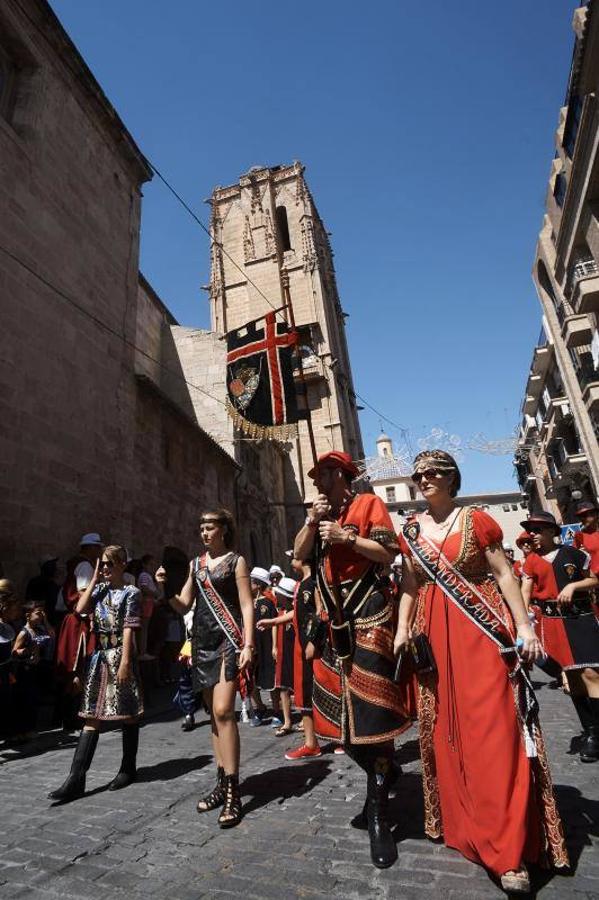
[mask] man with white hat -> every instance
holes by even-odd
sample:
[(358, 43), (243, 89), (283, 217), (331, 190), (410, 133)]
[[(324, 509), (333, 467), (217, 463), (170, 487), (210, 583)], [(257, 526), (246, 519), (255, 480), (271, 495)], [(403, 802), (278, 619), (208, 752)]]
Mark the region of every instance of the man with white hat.
[(57, 612), (62, 605), (66, 614), (61, 626), (57, 644), (57, 654), (56, 658), (57, 674), (63, 685), (65, 697), (62, 723), (72, 731), (80, 725), (77, 713), (82, 685), (80, 675), (85, 656), (90, 627), (88, 618), (74, 613), (77, 603), (82, 593), (87, 588), (93, 577), (95, 565), (101, 554), (104, 545), (99, 533), (91, 532), (83, 535), (80, 542), (80, 554), (67, 562), (67, 576), (57, 603)]

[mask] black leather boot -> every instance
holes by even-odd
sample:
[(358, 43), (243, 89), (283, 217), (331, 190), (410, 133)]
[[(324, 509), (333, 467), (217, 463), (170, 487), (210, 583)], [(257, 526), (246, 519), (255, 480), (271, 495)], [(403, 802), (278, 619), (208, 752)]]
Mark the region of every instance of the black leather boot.
[(108, 789), (112, 791), (121, 789), (126, 787), (135, 781), (137, 776), (136, 763), (139, 739), (139, 723), (133, 724), (124, 724), (122, 727), (122, 744), (123, 752), (121, 765), (119, 771), (115, 777), (110, 783)]
[[(366, 799), (362, 810), (350, 820), (350, 826), (355, 829), (364, 830), (368, 829), (367, 809), (368, 811), (368, 799)], [(389, 779), (389, 789), (391, 790), (402, 775), (403, 774), (401, 765), (392, 760)]]
[(184, 720), (181, 725), (181, 729), (185, 732), (191, 732), (195, 727), (195, 719), (193, 714), (186, 714)]
[(581, 696), (571, 696), (572, 701), (581, 724), (585, 736), (587, 736), (590, 728), (593, 723), (592, 715), (588, 696), (579, 695)]
[(48, 799), (58, 802), (68, 802), (82, 797), (85, 792), (86, 773), (90, 767), (98, 741), (99, 734), (97, 730), (85, 729), (81, 733), (75, 751), (69, 776), (60, 788), (48, 794)]
[(599, 698), (587, 698), (591, 716), (591, 723), (586, 736), (583, 741), (580, 751), (580, 760), (583, 762), (595, 762), (599, 760)]
[(213, 810), (223, 805), (225, 798), (225, 774), (223, 766), (217, 766), (217, 779), (215, 787), (208, 795), (200, 799), (197, 804), (197, 811), (200, 813)]
[(367, 818), (372, 862), (378, 868), (386, 868), (392, 866), (397, 860), (397, 848), (388, 821), (389, 774), (375, 772), (368, 775), (367, 808)]

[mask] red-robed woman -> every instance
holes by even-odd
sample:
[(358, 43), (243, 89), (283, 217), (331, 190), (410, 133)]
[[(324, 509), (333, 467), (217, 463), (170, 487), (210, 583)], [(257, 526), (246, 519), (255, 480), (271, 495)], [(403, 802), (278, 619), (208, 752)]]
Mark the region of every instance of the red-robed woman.
[(455, 498), (462, 479), (454, 459), (444, 451), (434, 450), (417, 455), (413, 477), (428, 504), (427, 510), (403, 528), (404, 565), (399, 620), (395, 643), (396, 652), (408, 653), (414, 634), (427, 635), (437, 671), (418, 676), (419, 726), (423, 770), (426, 835), (438, 838), (498, 876), (505, 891), (527, 893), (530, 887), (526, 864), (547, 861), (555, 866), (568, 865), (562, 828), (553, 795), (534, 694), (514, 645), (517, 634), (524, 662), (540, 657), (540, 646), (528, 618), (518, 583), (503, 552), (501, 528), (484, 511), (457, 506)]

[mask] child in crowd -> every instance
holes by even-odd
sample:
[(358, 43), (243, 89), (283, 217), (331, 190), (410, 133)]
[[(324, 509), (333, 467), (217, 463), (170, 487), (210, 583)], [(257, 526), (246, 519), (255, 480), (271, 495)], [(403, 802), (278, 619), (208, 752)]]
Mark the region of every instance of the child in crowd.
[(17, 740), (27, 740), (35, 734), (37, 722), (38, 709), (44, 687), (49, 683), (53, 664), (55, 640), (55, 633), (47, 618), (43, 601), (35, 600), (24, 605), (26, 617), (25, 624), (16, 637), (13, 650), (13, 657), (16, 661), (15, 674), (15, 696)]
[(280, 703), (284, 721), (277, 728), (275, 735), (281, 737), (288, 735), (293, 731), (291, 715), (291, 699), (290, 695), (293, 691), (294, 681), (293, 673), (294, 665), (294, 651), (295, 635), (293, 623), (293, 601), (297, 583), (293, 579), (286, 577), (281, 577), (273, 588), (279, 616), (275, 619), (262, 619), (257, 626), (260, 630), (271, 627), (276, 627), (277, 631), (276, 647), (273, 651), (275, 662), (275, 689), (280, 698)]

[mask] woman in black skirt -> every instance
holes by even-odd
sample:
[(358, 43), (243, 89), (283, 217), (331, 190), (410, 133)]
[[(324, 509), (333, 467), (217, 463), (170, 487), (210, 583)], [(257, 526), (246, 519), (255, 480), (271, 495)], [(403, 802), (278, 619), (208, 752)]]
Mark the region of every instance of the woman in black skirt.
[(239, 787), (239, 735), (235, 714), (235, 701), (239, 678), (244, 678), (253, 656), (254, 610), (248, 568), (244, 558), (234, 551), (235, 529), (232, 514), (223, 508), (202, 513), (199, 533), (206, 550), (205, 555), (191, 560), (188, 578), (179, 597), (170, 599), (171, 606), (178, 612), (185, 613), (195, 606), (192, 634), (192, 672), (195, 690), (201, 690), (211, 717), (213, 747), (217, 769), (216, 787), (196, 804), (199, 813), (223, 807), (218, 821), (221, 828), (233, 827), (239, 823), (242, 811)]

